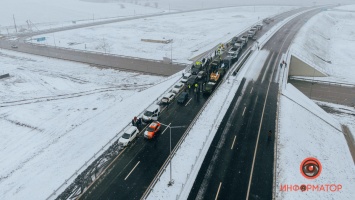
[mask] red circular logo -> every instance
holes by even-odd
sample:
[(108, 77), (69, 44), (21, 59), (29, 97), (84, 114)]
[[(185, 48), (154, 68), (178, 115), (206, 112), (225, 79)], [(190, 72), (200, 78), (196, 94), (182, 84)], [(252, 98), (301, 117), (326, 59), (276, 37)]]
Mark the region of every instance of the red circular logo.
[(313, 179), (317, 178), (320, 174), (322, 170), (322, 166), (319, 160), (315, 158), (311, 157), (310, 157), (303, 160), (300, 166), (300, 171), (303, 176), (308, 179)]

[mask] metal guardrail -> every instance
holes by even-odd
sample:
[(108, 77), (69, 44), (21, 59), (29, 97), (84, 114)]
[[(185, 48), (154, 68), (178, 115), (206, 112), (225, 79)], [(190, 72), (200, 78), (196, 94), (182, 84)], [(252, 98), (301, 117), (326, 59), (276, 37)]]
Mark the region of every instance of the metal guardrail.
[[(210, 134), (211, 134), (212, 130), (213, 129), (210, 129), (201, 148), (200, 147), (199, 154), (196, 156), (195, 161), (195, 162), (191, 167), (190, 173), (188, 173), (186, 178), (185, 183), (182, 184), (180, 192), (176, 197), (176, 199), (179, 199), (181, 194), (184, 190), (187, 182), (189, 179), (189, 178), (196, 166), (196, 164), (199, 158), (201, 157), (202, 149), (204, 149)], [(233, 71), (237, 70), (239, 68), (243, 67), (246, 61), (249, 57), (251, 54), (251, 47), (243, 54), (243, 58), (231, 68), (230, 73), (228, 73), (220, 83), (221, 84), (225, 82), (231, 76)], [(227, 100), (227, 98), (226, 97), (220, 107), (219, 111), (215, 116), (215, 118), (211, 127), (215, 127), (216, 125), (217, 120), (220, 116), (222, 109), (225, 104)], [(233, 88), (234, 84), (238, 81), (234, 81), (232, 86)]]
[[(116, 140), (120, 138), (123, 133), (124, 130), (131, 125), (130, 121), (125, 127), (120, 130), (117, 134), (104, 145), (103, 144), (102, 148), (98, 151), (91, 157), (68, 178), (56, 189), (46, 198), (48, 200), (54, 197), (54, 195), (61, 190), (65, 186), (70, 182), (74, 181), (78, 174), (84, 171), (88, 165), (95, 161), (96, 157), (100, 155), (101, 151), (103, 153), (112, 145), (113, 145)], [(177, 73), (161, 81), (154, 85), (156, 85), (162, 83), (176, 77), (176, 76), (180, 75), (180, 72)], [(172, 88), (169, 87), (168, 89), (164, 91), (160, 97), (161, 97)], [(107, 169), (106, 168), (99, 174), (98, 179)], [(156, 101), (152, 102), (147, 108), (152, 105), (156, 103)], [(144, 110), (142, 112), (137, 115), (138, 116), (143, 114)], [(96, 178), (93, 182), (97, 180), (97, 178)], [(180, 80), (179, 78), (179, 80), (174, 83), (176, 83)]]
[[(223, 79), (223, 80), (219, 82), (216, 88), (217, 88), (213, 93), (208, 99), (195, 117), (174, 148), (171, 153), (166, 160), (151, 183), (150, 184), (147, 189), (142, 196), (140, 200), (147, 199), (147, 198), (162, 175), (166, 170), (166, 169), (178, 150), (181, 146), (190, 132), (190, 131), (197, 121), (202, 113), (204, 112), (207, 106), (213, 97), (215, 96), (220, 85), (226, 81), (232, 74), (233, 73), (228, 73)], [(233, 66), (229, 71), (230, 72), (234, 71), (240, 65), (244, 65), (245, 61), (249, 56), (251, 51), (251, 47), (249, 47), (249, 48), (243, 55), (242, 59)], [(215, 125), (217, 117), (219, 117), (221, 110), (220, 108), (218, 115), (217, 113), (213, 126)], [(197, 158), (196, 157), (195, 164), (192, 165), (191, 170), (193, 170), (197, 160)], [(200, 156), (201, 152), (201, 150), (200, 150), (198, 158)], [(225, 103), (226, 99), (225, 99), (223, 105), (222, 103), (222, 107)], [(206, 143), (206, 140), (203, 144), (203, 147)], [(183, 187), (182, 186), (181, 193), (183, 189)], [(207, 141), (208, 137), (206, 137)], [(235, 84), (235, 82), (232, 83)], [(185, 182), (186, 183), (187, 179)]]
[[(141, 200), (147, 199), (147, 198), (162, 175), (165, 172), (168, 165), (176, 153), (178, 149), (179, 149), (195, 123), (205, 109), (208, 104), (212, 98), (213, 98), (216, 93), (216, 91), (215, 91), (206, 102), (189, 126), (172, 151), (172, 152), (164, 163), (151, 183), (146, 190), (141, 198)], [(224, 78), (219, 84), (217, 88), (218, 89), (220, 84), (224, 82), (233, 72), (235, 70), (238, 68), (239, 64), (244, 65), (244, 64), (246, 60), (250, 55), (252, 51), (251, 50), (253, 46), (250, 46), (243, 55), (242, 59), (241, 59), (236, 63), (234, 67), (232, 67)], [(238, 36), (242, 35), (245, 32), (253, 26), (261, 22), (261, 20), (256, 23), (242, 31)], [(205, 55), (214, 52), (215, 50), (219, 45), (217, 45), (212, 49), (205, 54)], [(271, 35), (267, 40), (271, 38), (272, 34), (273, 35), (283, 26), (281, 26), (269, 35)], [(196, 163), (197, 159), (197, 157), (195, 160), (195, 164), (192, 165), (191, 170), (192, 171)], [(180, 193), (180, 195), (184, 188), (184, 184), (181, 189)], [(228, 43), (232, 40), (230, 39), (225, 43)], [(221, 109), (218, 114), (216, 116), (218, 117), (221, 111)], [(203, 148), (206, 143), (206, 140), (203, 144)], [(201, 152), (201, 148), (199, 154), (200, 157)], [(188, 180), (189, 174), (185, 182)], [(179, 194), (176, 198), (177, 199), (179, 198)], [(216, 120), (215, 118), (214, 123), (215, 125)], [(206, 137), (207, 141), (208, 137)], [(203, 56), (199, 57), (202, 58)]]
[[(150, 61), (164, 63), (164, 61), (162, 60), (158, 60), (142, 58), (130, 56), (121, 55), (117, 54), (105, 53), (98, 51), (93, 51), (78, 49), (63, 47), (58, 46), (54, 46), (42, 44), (27, 42), (25, 40), (25, 43), (36, 46), (54, 48), (59, 49), (72, 51), (79, 52), (89, 53), (103, 55), (115, 57), (120, 58), (136, 59), (137, 60)], [(172, 62), (172, 64), (183, 65), (181, 66), (186, 66), (189, 64), (177, 62)]]
[(316, 84), (318, 83), (326, 85), (326, 84), (329, 85), (333, 85), (349, 87), (355, 87), (355, 84), (346, 83), (338, 82), (326, 81), (320, 80), (316, 80), (309, 78), (292, 77), (290, 77), (291, 80), (295, 80), (308, 82), (312, 82), (312, 84)]
[[(176, 153), (178, 149), (179, 149), (192, 128), (210, 101), (216, 93), (215, 91), (206, 102), (189, 126), (172, 151), (172, 152), (162, 166), (158, 172), (156, 176), (146, 190), (141, 199), (146, 199), (157, 182)], [(82, 172), (84, 168), (90, 163), (94, 161), (97, 155), (102, 151), (104, 152), (109, 147), (121, 136), (123, 131), (131, 124), (129, 122), (125, 127), (120, 130), (117, 135), (116, 135), (111, 139), (96, 153), (77, 170), (67, 179), (55, 190), (46, 199), (50, 199), (66, 185), (67, 185), (70, 180), (73, 181), (72, 179), (77, 176), (79, 172)], [(62, 47), (56, 47), (54, 48), (58, 48), (68, 50), (85, 52), (98, 54), (112, 56), (143, 60), (156, 61), (156, 60), (137, 58), (138, 57), (123, 56), (115, 54), (103, 53), (94, 51), (80, 50), (73, 49)], [(214, 52), (219, 45), (216, 46), (199, 57), (200, 60), (204, 57), (209, 56), (214, 53)], [(252, 46), (250, 46), (246, 52), (245, 56), (240, 60), (244, 61), (240, 63), (244, 64), (244, 62), (250, 55)], [(230, 77), (232, 69), (230, 71), (218, 85), (217, 90), (219, 85), (223, 83), (226, 79)], [(261, 22), (261, 20), (245, 29), (237, 36), (241, 35), (253, 26)], [(156, 84), (159, 84), (179, 75), (180, 75), (180, 71), (174, 75)], [(30, 44), (34, 45), (47, 47), (49, 45), (36, 44), (35, 42)], [(98, 178), (108, 169), (105, 168), (98, 177)], [(163, 92), (161, 96), (171, 89), (170, 87), (165, 91)], [(175, 62), (175, 63), (185, 65), (189, 66), (184, 63), (179, 63)], [(157, 102), (155, 101), (149, 105), (152, 105)], [(228, 43), (232, 40), (230, 39), (225, 43)], [(238, 66), (237, 62), (234, 66)], [(145, 111), (143, 111), (138, 115), (140, 115)], [(176, 84), (180, 79), (175, 82)]]

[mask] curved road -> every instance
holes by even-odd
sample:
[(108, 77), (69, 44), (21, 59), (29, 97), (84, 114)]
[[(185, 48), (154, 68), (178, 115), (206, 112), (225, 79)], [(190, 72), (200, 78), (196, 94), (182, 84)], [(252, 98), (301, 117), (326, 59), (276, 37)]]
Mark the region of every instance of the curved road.
[[(268, 140), (268, 130), (276, 131), (276, 123), (277, 103), (279, 83), (275, 82), (280, 61), (282, 54), (286, 52), (298, 31), (308, 19), (321, 11), (323, 9), (319, 9), (309, 11), (293, 19), (284, 26), (262, 47), (270, 52), (265, 62), (257, 80), (250, 81), (246, 83), (246, 88), (239, 104), (239, 105), (232, 104), (228, 110), (205, 158), (191, 191), (188, 199), (271, 199), (273, 198), (274, 158), (275, 138), (273, 135), (271, 140)], [(226, 126), (226, 124), (231, 124), (231, 126)], [(235, 99), (239, 97), (236, 94)]]
[[(19, 47), (15, 49), (11, 47), (14, 41), (6, 40), (4, 38), (0, 39), (0, 48), (8, 49), (20, 52), (38, 55), (55, 58), (85, 63), (98, 67), (113, 68), (123, 70), (140, 72), (142, 73), (169, 76), (184, 69), (186, 65), (175, 63), (171, 64), (160, 61), (138, 58), (119, 56), (120, 55), (105, 54), (94, 52), (80, 51), (72, 49), (38, 45), (23, 42), (24, 38), (40, 34), (69, 30), (87, 27), (132, 20), (143, 18), (191, 12), (207, 10), (211, 9), (201, 9), (199, 10), (192, 10), (180, 12), (166, 13), (161, 13), (142, 16), (138, 16), (121, 19), (117, 19), (90, 23), (52, 29), (31, 33), (18, 34), (20, 42), (15, 44)], [(278, 18), (282, 18), (300, 9), (279, 14)]]
[[(79, 199), (139, 199), (153, 179), (158, 171), (169, 155), (169, 134), (165, 133), (156, 138), (159, 141), (144, 141), (142, 137), (129, 147), (116, 159), (114, 164), (110, 168), (102, 177), (89, 187), (87, 191)], [(165, 124), (171, 124), (173, 126), (179, 126), (184, 125), (186, 128), (178, 129), (174, 129), (172, 135), (172, 148), (174, 148), (177, 142), (181, 137), (186, 129), (205, 102), (205, 98), (193, 96), (190, 102), (187, 106), (181, 106), (174, 104), (170, 106), (169, 110), (162, 115), (161, 122)], [(254, 107), (255, 110), (260, 109), (260, 105), (259, 100), (262, 101), (264, 97), (256, 101), (254, 98), (267, 89), (261, 84), (256, 82), (254, 91), (258, 93), (252, 93), (244, 96), (247, 106)], [(255, 114), (248, 114), (254, 125), (257, 123), (261, 113)], [(283, 19), (284, 17), (292, 15), (301, 10), (286, 13), (276, 18), (274, 23)], [(271, 95), (277, 94), (277, 84), (273, 84)], [(265, 32), (273, 26), (271, 24), (264, 27), (260, 34)], [(276, 111), (276, 99), (273, 99), (273, 106)], [(213, 188), (215, 182), (211, 180), (211, 187)], [(215, 149), (215, 145), (211, 145), (211, 150)], [(270, 118), (268, 122), (272, 123), (273, 118)], [(267, 72), (270, 77), (271, 69)], [(249, 46), (254, 45), (250, 41)], [(254, 87), (249, 84), (248, 88)], [(275, 57), (270, 57), (269, 59), (275, 59)], [(237, 91), (241, 94), (241, 89)], [(207, 157), (205, 162), (209, 162)], [(230, 148), (229, 144), (226, 148)], [(248, 99), (253, 101), (248, 102)], [(237, 94), (236, 97), (240, 96)], [(272, 159), (270, 163), (272, 164)]]

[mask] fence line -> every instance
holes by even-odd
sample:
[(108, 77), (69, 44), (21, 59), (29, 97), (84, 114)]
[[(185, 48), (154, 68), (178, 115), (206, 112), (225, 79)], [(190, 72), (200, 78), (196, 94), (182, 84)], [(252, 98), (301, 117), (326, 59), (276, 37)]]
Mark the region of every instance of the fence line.
[[(145, 192), (142, 197), (142, 199), (146, 199), (161, 176), (176, 153), (194, 125), (213, 97), (215, 96), (216, 92), (214, 92), (208, 99), (189, 126), (174, 148), (170, 154)], [(75, 177), (76, 177), (79, 172), (90, 163), (92, 163), (100, 152), (105, 150), (115, 142), (122, 134), (118, 134), (125, 130), (130, 124), (129, 123), (124, 127), (97, 152), (67, 179), (55, 190), (51, 193), (47, 199), (51, 198), (64, 186), (69, 183), (67, 182)], [(54, 47), (56, 48), (68, 50), (85, 52), (98, 54), (111, 56), (128, 58), (135, 59), (147, 60), (152, 61), (152, 60), (133, 57), (127, 56), (122, 56), (114, 54), (102, 53), (93, 51), (79, 50), (62, 47)], [(200, 59), (207, 55), (211, 55), (219, 45), (217, 45), (206, 53), (201, 56)], [(161, 82), (169, 80), (174, 77), (181, 73), (178, 72)], [(256, 24), (260, 23), (261, 19), (260, 21), (245, 29), (242, 33), (237, 36), (239, 36), (245, 33), (248, 29)], [(218, 85), (218, 86), (222, 83), (228, 78), (230, 77), (231, 73), (228, 73), (222, 81)], [(36, 44), (35, 42), (30, 44), (34, 45), (47, 47), (49, 45)], [(242, 55), (249, 55), (252, 46), (248, 48), (248, 53)], [(160, 97), (166, 93), (170, 88), (170, 87), (165, 91), (164, 91)], [(215, 126), (216, 121), (215, 117), (213, 126)], [(203, 144), (204, 146), (208, 138), (208, 136)], [(100, 173), (102, 174), (107, 170), (105, 169)], [(149, 105), (152, 105), (157, 102), (155, 101)], [(223, 106), (226, 100), (226, 98), (221, 107)], [(219, 116), (221, 109), (220, 110), (217, 116)], [(179, 79), (174, 83), (176, 83), (181, 79)], [(140, 115), (145, 111), (143, 111), (138, 115)], [(199, 157), (201, 153), (201, 148), (200, 150)], [(247, 58), (245, 56), (242, 60)], [(272, 36), (276, 31), (271, 34)], [(197, 156), (195, 162), (195, 164), (197, 160)], [(191, 171), (194, 165), (193, 163)], [(183, 191), (183, 185), (181, 191)], [(228, 43), (231, 39), (227, 41)], [(187, 63), (182, 65), (187, 65)], [(188, 179), (184, 182), (186, 183)], [(281, 25), (279, 29), (282, 27)], [(238, 62), (235, 67), (237, 66)]]
[[(125, 129), (130, 126), (131, 123), (128, 123), (125, 127), (120, 130), (117, 134), (104, 145), (103, 145), (101, 149), (100, 149), (92, 156), (68, 178), (56, 189), (46, 198), (47, 200), (52, 198), (59, 190), (63, 189), (63, 185), (64, 187), (69, 181), (73, 181), (76, 179), (72, 179), (77, 176), (79, 172), (83, 172), (84, 166), (86, 170), (86, 166), (91, 164), (96, 158), (96, 156), (98, 156), (100, 152), (103, 153), (120, 137)], [(176, 77), (177, 76), (181, 74), (178, 72), (171, 76), (162, 80), (156, 84), (155, 85), (162, 83)], [(169, 87), (168, 89), (164, 91), (160, 97), (161, 97), (172, 88)], [(152, 105), (156, 103), (156, 101), (153, 101), (147, 108)], [(106, 171), (106, 167), (100, 174), (98, 177)], [(137, 115), (139, 115), (143, 114), (144, 111), (142, 111), (142, 112)], [(178, 79), (174, 84), (178, 82), (181, 79)], [(96, 181), (96, 180), (97, 179), (93, 180)]]

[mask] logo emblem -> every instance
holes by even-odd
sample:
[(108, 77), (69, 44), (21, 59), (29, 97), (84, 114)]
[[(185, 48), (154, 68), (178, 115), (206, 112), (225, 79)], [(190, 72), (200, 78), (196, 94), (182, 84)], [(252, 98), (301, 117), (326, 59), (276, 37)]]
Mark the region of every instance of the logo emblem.
[(300, 171), (303, 176), (308, 179), (313, 179), (317, 178), (320, 174), (322, 170), (322, 166), (319, 160), (315, 158), (311, 157), (310, 157), (303, 160), (300, 166)]

